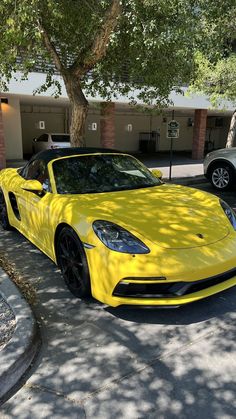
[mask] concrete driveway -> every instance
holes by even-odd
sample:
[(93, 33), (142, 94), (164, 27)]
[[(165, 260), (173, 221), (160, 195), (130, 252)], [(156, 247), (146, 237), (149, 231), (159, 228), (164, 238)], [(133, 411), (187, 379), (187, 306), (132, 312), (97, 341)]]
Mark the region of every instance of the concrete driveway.
[[(73, 298), (67, 290), (55, 265), (17, 232), (1, 232), (0, 249), (16, 267), (37, 289), (38, 301), (34, 308), (41, 330), (43, 345), (41, 351), (22, 388), (8, 401), (1, 408), (1, 418), (28, 418), (32, 419), (45, 418), (160, 418), (234, 418), (236, 414), (236, 287), (200, 302), (173, 310), (112, 309), (93, 300), (83, 301)], [(236, 206), (235, 194), (226, 195), (225, 199)], [(207, 184), (202, 187), (212, 190)]]

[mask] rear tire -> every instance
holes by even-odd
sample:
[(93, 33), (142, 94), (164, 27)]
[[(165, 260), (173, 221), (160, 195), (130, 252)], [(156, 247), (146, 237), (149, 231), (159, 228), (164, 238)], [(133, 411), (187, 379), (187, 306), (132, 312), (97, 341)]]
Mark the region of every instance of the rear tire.
[(0, 192), (0, 223), (1, 227), (5, 230), (12, 230), (12, 228), (9, 222), (8, 214), (7, 209), (6, 203), (3, 192), (1, 190)]
[(216, 189), (220, 191), (228, 190), (233, 188), (235, 181), (235, 175), (232, 168), (228, 165), (223, 163), (219, 163), (219, 164), (214, 166), (210, 171), (210, 179), (212, 186)]
[(56, 247), (57, 261), (58, 265), (61, 270), (63, 277), (67, 286), (72, 294), (79, 298), (82, 298), (91, 296), (91, 292), (90, 279), (88, 265), (84, 249), (77, 235), (73, 229), (69, 227), (64, 227), (59, 233), (57, 240)]

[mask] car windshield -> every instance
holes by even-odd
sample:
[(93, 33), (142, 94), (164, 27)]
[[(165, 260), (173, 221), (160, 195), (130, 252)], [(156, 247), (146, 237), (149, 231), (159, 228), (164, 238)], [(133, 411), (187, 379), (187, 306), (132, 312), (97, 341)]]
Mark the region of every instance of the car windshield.
[(56, 160), (53, 164), (53, 168), (57, 191), (60, 194), (77, 194), (96, 193), (117, 191), (150, 187), (160, 185), (161, 181), (152, 174), (144, 165), (134, 158), (124, 155), (113, 155), (107, 154), (105, 155), (73, 156), (73, 157)]
[(70, 142), (70, 135), (58, 134), (52, 134), (51, 137), (53, 142)]

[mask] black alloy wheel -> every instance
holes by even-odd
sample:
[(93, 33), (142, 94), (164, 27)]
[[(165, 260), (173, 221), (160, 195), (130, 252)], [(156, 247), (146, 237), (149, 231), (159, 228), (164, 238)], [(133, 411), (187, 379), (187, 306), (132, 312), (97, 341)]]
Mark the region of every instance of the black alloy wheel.
[(231, 189), (233, 185), (234, 179), (234, 174), (232, 168), (226, 164), (222, 163), (212, 168), (210, 174), (210, 179), (213, 186), (215, 188), (222, 191), (225, 190)]
[(7, 208), (3, 192), (1, 190), (0, 193), (0, 223), (3, 229), (6, 230), (11, 230), (12, 228), (9, 222), (7, 210)]
[(77, 235), (72, 228), (68, 227), (64, 227), (60, 232), (57, 240), (56, 249), (57, 259), (58, 265), (61, 270), (64, 279), (67, 286), (73, 295), (80, 298), (87, 297), (91, 296), (91, 291), (89, 271), (86, 257), (84, 249)]

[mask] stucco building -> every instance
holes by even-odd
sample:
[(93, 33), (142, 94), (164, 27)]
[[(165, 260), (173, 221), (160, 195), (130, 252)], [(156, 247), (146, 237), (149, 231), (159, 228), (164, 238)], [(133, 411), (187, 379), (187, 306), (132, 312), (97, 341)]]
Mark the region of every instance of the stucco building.
[[(170, 141), (166, 135), (168, 122), (172, 119), (174, 109), (174, 119), (180, 123), (180, 134), (178, 139), (174, 140), (174, 149), (180, 151), (191, 151), (194, 159), (202, 159), (204, 152), (204, 148), (220, 148), (225, 146), (226, 139), (233, 107), (229, 103), (224, 111), (210, 109), (210, 104), (204, 96), (195, 95), (191, 97), (183, 95), (172, 94), (173, 107), (165, 110), (162, 114), (153, 116), (131, 107), (127, 97), (121, 97), (106, 105), (100, 97), (94, 98), (88, 97), (90, 105), (88, 117), (86, 123), (85, 141), (87, 146), (110, 147), (129, 152), (147, 151), (159, 153), (170, 149)], [(4, 167), (7, 160), (19, 160), (29, 157), (32, 152), (32, 140), (45, 132), (52, 132), (56, 133), (69, 132), (70, 116), (70, 107), (64, 86), (62, 81), (62, 94), (59, 99), (54, 99), (49, 92), (34, 96), (33, 91), (39, 87), (45, 80), (45, 74), (35, 72), (29, 74), (28, 80), (21, 81), (13, 79), (9, 85), (9, 92), (1, 93), (0, 116), (0, 168)]]

